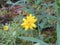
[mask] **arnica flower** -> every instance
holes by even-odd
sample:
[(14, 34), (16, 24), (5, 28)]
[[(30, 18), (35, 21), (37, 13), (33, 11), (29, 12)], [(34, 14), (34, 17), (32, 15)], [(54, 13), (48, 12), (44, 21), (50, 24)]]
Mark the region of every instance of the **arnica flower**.
[(9, 29), (7, 25), (6, 25), (2, 28), (6, 31)]
[(36, 16), (32, 16), (32, 14), (29, 15), (25, 17), (27, 18), (23, 18), (23, 23), (21, 24), (22, 26), (25, 30), (30, 29), (36, 28), (35, 22), (38, 20), (34, 17)]

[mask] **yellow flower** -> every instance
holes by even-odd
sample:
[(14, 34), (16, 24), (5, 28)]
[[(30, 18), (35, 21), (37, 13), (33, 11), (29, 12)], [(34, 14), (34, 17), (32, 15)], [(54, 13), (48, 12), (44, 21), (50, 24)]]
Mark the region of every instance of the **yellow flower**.
[(7, 25), (6, 25), (2, 28), (7, 31), (9, 29)]
[(26, 29), (24, 30), (36, 28), (35, 22), (38, 20), (34, 17), (36, 16), (32, 16), (32, 14), (29, 15), (25, 17), (27, 18), (23, 18), (23, 22), (24, 21), (21, 25), (24, 26), (22, 27)]

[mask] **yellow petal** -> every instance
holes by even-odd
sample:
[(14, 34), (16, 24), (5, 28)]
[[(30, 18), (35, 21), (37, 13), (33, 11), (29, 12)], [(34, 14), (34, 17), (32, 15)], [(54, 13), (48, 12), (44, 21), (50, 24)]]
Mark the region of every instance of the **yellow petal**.
[(20, 25), (23, 26), (25, 24), (23, 23)]
[(26, 30), (30, 27), (26, 26), (25, 29)]
[(34, 18), (35, 18), (35, 16), (31, 17)]
[(29, 16), (30, 18), (33, 17), (31, 13)]
[(31, 29), (33, 30), (33, 27), (31, 25), (30, 28)]
[(36, 25), (34, 24), (31, 25), (35, 28), (36, 28)]
[(34, 23), (38, 20), (36, 19), (32, 20), (34, 21)]
[(25, 17), (24, 19), (23, 17), (23, 21), (26, 21)]
[(36, 22), (38, 20), (36, 19), (33, 21)]
[(32, 16), (32, 14), (28, 14), (31, 16)]

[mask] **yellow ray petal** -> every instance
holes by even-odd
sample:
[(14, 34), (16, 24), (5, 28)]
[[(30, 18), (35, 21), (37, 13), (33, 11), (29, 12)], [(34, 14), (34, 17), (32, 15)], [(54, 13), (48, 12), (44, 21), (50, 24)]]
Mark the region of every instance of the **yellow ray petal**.
[(34, 24), (31, 25), (35, 28), (36, 28), (36, 25)]
[(26, 30), (30, 27), (26, 26), (25, 29)]

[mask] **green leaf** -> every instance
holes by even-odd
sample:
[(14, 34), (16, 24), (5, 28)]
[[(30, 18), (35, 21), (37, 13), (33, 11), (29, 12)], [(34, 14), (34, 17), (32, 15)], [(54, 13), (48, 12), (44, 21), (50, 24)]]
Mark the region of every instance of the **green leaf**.
[(42, 45), (49, 45), (41, 40), (31, 37), (26, 37), (22, 36), (17, 38), (23, 39), (29, 41), (40, 43)]
[(56, 4), (60, 7), (60, 0), (56, 0)]
[(60, 45), (60, 22), (57, 22), (57, 44)]

